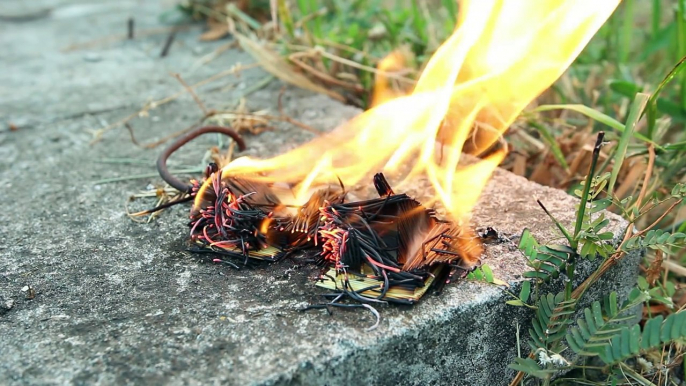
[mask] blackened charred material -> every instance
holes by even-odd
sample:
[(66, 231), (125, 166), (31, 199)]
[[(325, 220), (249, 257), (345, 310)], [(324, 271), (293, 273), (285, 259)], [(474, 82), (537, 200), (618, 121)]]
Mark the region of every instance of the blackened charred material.
[(297, 210), (297, 214), (283, 226), (287, 241), (288, 248), (293, 250), (314, 247), (317, 243), (317, 233), (321, 224), (321, 216), (320, 212), (323, 207), (342, 204), (344, 201), (346, 193), (344, 190), (340, 190), (333, 188), (327, 188), (316, 191), (307, 202)]
[[(222, 132), (232, 136), (243, 150), (244, 146), (241, 139), (225, 128), (209, 127), (197, 130), (171, 145), (158, 160), (161, 175), (173, 186), (183, 187), (190, 196), (195, 196), (195, 204), (191, 211), (190, 234), (193, 245), (215, 255), (243, 258), (245, 266), (252, 260), (277, 261), (291, 251), (320, 248), (320, 262), (333, 270), (324, 276), (334, 283), (328, 305), (335, 305), (345, 297), (361, 303), (395, 302), (413, 304), (432, 286), (441, 286), (471, 268), (479, 258), (469, 248), (461, 228), (455, 224), (438, 220), (433, 210), (426, 208), (405, 194), (396, 194), (382, 174), (374, 175), (374, 184), (381, 198), (345, 203), (345, 189), (326, 188), (315, 192), (307, 202), (294, 212), (281, 203), (272, 184), (250, 176), (224, 176), (218, 166), (212, 165), (207, 169), (208, 180), (200, 190), (199, 184), (183, 185), (166, 173), (166, 159), (181, 146), (201, 134), (208, 132)], [(212, 260), (235, 267), (235, 263), (222, 259)]]
[(383, 197), (395, 194), (385, 177), (382, 173), (376, 173), (373, 178), (373, 182), (379, 196)]
[(513, 243), (513, 238), (517, 238), (517, 235), (504, 233), (492, 227), (485, 227), (487, 228), (477, 229), (477, 233), (480, 238), (482, 242), (489, 244), (496, 244)]
[(440, 221), (436, 218), (435, 213), (404, 194), (395, 194), (382, 174), (374, 175), (374, 184), (381, 198), (351, 203), (327, 206), (321, 209), (323, 222), (319, 229), (323, 259), (335, 269), (322, 276), (321, 285), (330, 289), (335, 282), (335, 292), (330, 295), (333, 303), (347, 297), (359, 302), (391, 301), (410, 304), (416, 302), (429, 287), (440, 288), (449, 282), (465, 276), (467, 272), (479, 262), (480, 245), (472, 231), (449, 222)]
[(267, 212), (260, 208), (253, 205), (251, 198), (256, 192), (245, 193), (240, 189), (247, 183), (234, 178), (222, 180), (220, 171), (213, 174), (211, 186), (204, 190), (199, 198), (202, 202), (207, 204), (193, 210), (191, 216), (190, 229), (191, 241), (209, 249), (220, 250), (230, 255), (240, 256), (244, 258), (244, 265), (251, 258), (262, 260), (275, 261), (283, 256), (283, 251), (268, 242), (268, 232), (271, 228), (265, 227), (265, 222), (273, 221), (272, 212)]

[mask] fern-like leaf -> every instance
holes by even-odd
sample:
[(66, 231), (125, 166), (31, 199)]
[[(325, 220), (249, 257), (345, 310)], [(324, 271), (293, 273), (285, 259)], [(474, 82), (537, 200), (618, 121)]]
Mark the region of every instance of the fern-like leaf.
[(686, 234), (679, 232), (672, 233), (664, 231), (660, 229), (651, 230), (646, 233), (644, 237), (638, 237), (630, 238), (624, 245), (622, 249), (627, 252), (638, 249), (649, 248), (655, 250), (660, 250), (666, 253), (671, 253), (670, 249), (674, 247), (683, 247), (686, 243)]
[(594, 356), (599, 355), (604, 352), (607, 344), (614, 336), (621, 333), (623, 326), (620, 324), (634, 318), (630, 313), (634, 307), (647, 300), (649, 296), (644, 292), (634, 288), (628, 299), (621, 307), (618, 306), (617, 293), (613, 291), (604, 301), (602, 307), (599, 301), (593, 302), (590, 308), (585, 308), (583, 312), (584, 315), (576, 321), (576, 325), (570, 329), (566, 336), (566, 340), (569, 346), (575, 353), (585, 356)]
[[(596, 355), (608, 365), (614, 365), (625, 360), (674, 341), (686, 339), (686, 311), (674, 313), (665, 318), (661, 315), (647, 320), (642, 329), (638, 324), (630, 326), (618, 324), (631, 317), (626, 315), (628, 310), (648, 299), (649, 295), (642, 291), (635, 290), (630, 298), (616, 313), (612, 311), (613, 307), (605, 307), (606, 315), (600, 315), (600, 304), (596, 301), (590, 309), (584, 309), (584, 318), (577, 319), (577, 327), (573, 327), (567, 335), (567, 341), (570, 347), (579, 355), (591, 356)], [(609, 302), (616, 302), (616, 295), (610, 295), (615, 298)]]
[(535, 278), (546, 282), (553, 278), (557, 278), (560, 272), (565, 269), (570, 256), (576, 252), (569, 247), (562, 245), (539, 245), (529, 230), (525, 229), (521, 237), (519, 247), (528, 259), (527, 264), (535, 270), (524, 272), (523, 276), (527, 278)]
[(538, 299), (536, 314), (532, 321), (532, 329), (529, 330), (530, 338), (530, 345), (534, 351), (539, 348), (554, 351), (558, 351), (558, 344), (565, 336), (570, 319), (575, 312), (576, 306), (576, 299), (564, 301), (564, 293), (558, 293), (556, 296), (550, 293)]
[(538, 362), (533, 359), (529, 358), (515, 358), (514, 363), (510, 364), (509, 367), (517, 371), (521, 371), (529, 375), (542, 379), (548, 379), (552, 377), (552, 375), (559, 371), (559, 369), (549, 369), (541, 367)]

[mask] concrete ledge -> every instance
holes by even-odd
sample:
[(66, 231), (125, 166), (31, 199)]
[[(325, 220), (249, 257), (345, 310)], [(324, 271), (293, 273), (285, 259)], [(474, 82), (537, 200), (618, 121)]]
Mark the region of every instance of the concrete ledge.
[[(11, 100), (0, 98), (0, 181), (5, 189), (0, 199), (5, 221), (0, 222), (0, 378), (8, 384), (211, 384), (505, 384), (513, 372), (506, 368), (516, 354), (516, 325), (526, 326), (531, 316), (525, 309), (506, 306), (501, 290), (482, 284), (464, 282), (448, 286), (440, 296), (426, 296), (416, 307), (381, 307), (382, 323), (376, 331), (365, 331), (375, 320), (368, 312), (337, 310), (330, 316), (323, 311), (299, 312), (300, 307), (321, 300), (312, 280), (319, 272), (316, 268), (296, 266), (292, 260), (240, 272), (210, 263), (184, 251), (188, 208), (175, 207), (150, 224), (134, 224), (123, 212), (127, 197), (160, 179), (153, 177), (93, 186), (94, 180), (152, 172), (157, 152), (134, 147), (126, 130), (114, 130), (92, 147), (90, 131), (134, 113), (149, 98), (162, 98), (180, 90), (167, 71), (181, 72), (190, 84), (251, 58), (235, 50), (197, 68), (197, 61), (222, 43), (197, 46), (198, 28), (179, 34), (168, 59), (157, 57), (165, 36), (154, 36), (69, 52), (60, 51), (91, 33), (94, 39), (124, 32), (127, 19), (139, 2), (109, 2), (107, 6), (84, 7), (78, 2), (35, 1), (54, 10), (42, 20), (0, 24), (1, 38), (13, 54), (1, 59), (0, 82), (22, 90)], [(571, 223), (575, 201), (562, 192), (536, 185), (498, 170), (476, 210), (474, 223), (516, 236), (526, 226), (543, 242), (557, 237), (554, 228), (534, 202), (540, 197), (562, 222)], [(357, 110), (299, 90), (289, 90), (284, 98), (285, 112), (315, 127), (330, 129), (356, 114)], [(200, 114), (191, 97), (185, 96), (132, 122), (141, 143), (152, 141), (193, 123)], [(276, 124), (276, 130), (248, 137), (249, 154), (265, 156), (288, 150), (312, 136), (292, 126)], [(266, 77), (264, 72), (255, 69), (198, 91), (210, 108), (234, 104), (244, 89)], [(486, 261), (498, 277), (517, 286), (526, 263), (513, 242), (488, 246)], [(592, 290), (602, 294), (614, 289), (624, 293), (634, 284), (639, 256), (632, 255), (615, 268)], [(276, 110), (276, 96), (282, 85), (276, 82), (248, 97), (248, 108)], [(208, 137), (195, 142), (174, 158), (172, 165), (196, 165), (213, 140)], [(151, 2), (137, 18), (137, 26), (155, 27), (164, 3)], [(112, 157), (148, 160), (148, 164), (117, 164), (101, 162)], [(4, 130), (9, 122), (17, 123), (18, 131)], [(615, 231), (624, 225), (611, 215)]]

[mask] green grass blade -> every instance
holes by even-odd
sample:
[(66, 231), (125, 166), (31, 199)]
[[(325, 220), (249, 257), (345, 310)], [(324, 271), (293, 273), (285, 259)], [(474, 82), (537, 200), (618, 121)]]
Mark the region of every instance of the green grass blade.
[(629, 98), (633, 98), (636, 94), (636, 93), (641, 92), (641, 87), (638, 85), (632, 82), (624, 80), (611, 80), (608, 85), (610, 89), (616, 92), (621, 95), (625, 96)]
[[(556, 110), (561, 110), (559, 109), (574, 111), (584, 115), (596, 121), (606, 125), (622, 133), (625, 131), (625, 125), (613, 118), (599, 111), (584, 105), (578, 104), (552, 104), (550, 105), (541, 105), (531, 111), (534, 112), (540, 112)], [(657, 149), (664, 150), (664, 148), (644, 135), (634, 132), (633, 136), (642, 141), (652, 144)]]
[[(680, 56), (686, 55), (686, 22), (685, 18), (686, 8), (686, 0), (678, 0), (677, 3), (678, 3), (676, 15), (677, 37), (677, 54)], [(683, 76), (681, 80), (681, 104), (684, 109), (686, 109), (686, 76)]]
[(644, 93), (638, 93), (635, 98), (630, 109), (625, 129), (621, 136), (615, 152), (614, 163), (608, 187), (608, 196), (613, 197), (613, 190), (616, 183), (617, 177), (624, 161), (630, 138), (633, 134), (636, 126), (641, 117), (651, 95)]
[(550, 105), (541, 105), (531, 111), (534, 112), (540, 112), (556, 110), (568, 110), (580, 113), (594, 120), (604, 124), (618, 131), (623, 132), (624, 130), (624, 124), (601, 112), (584, 105), (578, 104), (552, 104)]
[(633, 41), (632, 37), (635, 29), (634, 22), (634, 0), (624, 0), (623, 18), (623, 22), (620, 34), (620, 55), (619, 59), (620, 63), (624, 63), (628, 62)]
[(245, 23), (253, 29), (256, 30), (260, 30), (262, 26), (259, 22), (244, 12), (239, 9), (235, 4), (229, 3), (226, 7), (226, 12), (229, 14), (234, 16)]
[(665, 86), (686, 67), (686, 56), (684, 56), (672, 69), (660, 83), (656, 89), (650, 97), (646, 111), (648, 122), (648, 137), (652, 139), (653, 134), (657, 117), (657, 101), (660, 93)]
[(652, 30), (651, 34), (652, 36), (656, 35), (659, 31), (660, 27), (660, 21), (662, 13), (661, 10), (661, 0), (652, 0), (652, 7), (651, 30)]
[(655, 101), (662, 90), (666, 85), (673, 80), (675, 76), (679, 75), (680, 72), (683, 71), (686, 66), (686, 55), (679, 60), (679, 61), (665, 77), (656, 88), (654, 93), (650, 97), (651, 102)]
[(537, 130), (545, 142), (550, 148), (554, 157), (557, 161), (564, 169), (565, 171), (569, 171), (569, 167), (567, 163), (563, 153), (558, 143), (552, 134), (545, 126), (530, 120), (528, 123)]
[(563, 225), (551, 214), (540, 200), (536, 200), (539, 205), (544, 211), (548, 216), (555, 224), (564, 236), (568, 241), (572, 247), (572, 249), (576, 250), (576, 246), (574, 244), (574, 237), (572, 237)]

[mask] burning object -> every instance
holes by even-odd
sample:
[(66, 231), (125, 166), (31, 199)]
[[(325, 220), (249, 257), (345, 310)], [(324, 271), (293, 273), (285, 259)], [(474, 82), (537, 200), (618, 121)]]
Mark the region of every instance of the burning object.
[(444, 279), (452, 272), (464, 272), (479, 262), (480, 244), (465, 238), (464, 233), (471, 234), (455, 224), (439, 220), (433, 211), (404, 194), (395, 194), (382, 174), (374, 175), (374, 183), (380, 197), (363, 201), (345, 202), (345, 187), (320, 189), (302, 206), (294, 209), (284, 206), (276, 193), (278, 189), (272, 185), (252, 181), (244, 177), (222, 177), (221, 171), (213, 171), (207, 179), (211, 181), (195, 193), (198, 204), (191, 212), (190, 231), (191, 242), (202, 250), (228, 256), (229, 259), (213, 259), (238, 267), (233, 261), (241, 258), (246, 265), (252, 260), (277, 261), (289, 253), (302, 250), (317, 250), (317, 260), (329, 271), (320, 276), (319, 286), (336, 290), (335, 296), (345, 295), (359, 301), (389, 301), (405, 303), (415, 303), (438, 278)]
[[(239, 158), (224, 166), (209, 168), (204, 181), (185, 190), (194, 203), (191, 212), (191, 242), (203, 250), (245, 259), (274, 261), (297, 250), (318, 250), (321, 263), (329, 269), (318, 285), (338, 290), (333, 299), (346, 295), (360, 301), (395, 301), (411, 303), (419, 299), (429, 287), (478, 264), (481, 246), (468, 225), (469, 214), (491, 174), (505, 155), (505, 148), (497, 146), (502, 134), (529, 103), (561, 75), (618, 4), (618, 0), (461, 1), (458, 28), (429, 61), (412, 93), (386, 101), (374, 101), (376, 106), (332, 132), (278, 157), (267, 159)], [(376, 170), (401, 181), (394, 187), (403, 189), (419, 176), (428, 179), (436, 193), (433, 199), (423, 205), (404, 194), (396, 194), (381, 173), (373, 177), (379, 197), (347, 203), (344, 185), (357, 185)], [(463, 149), (483, 158), (467, 167), (458, 164)], [(450, 221), (440, 219), (432, 209), (437, 204), (445, 208)], [(176, 142), (164, 155), (168, 156), (178, 147)]]

